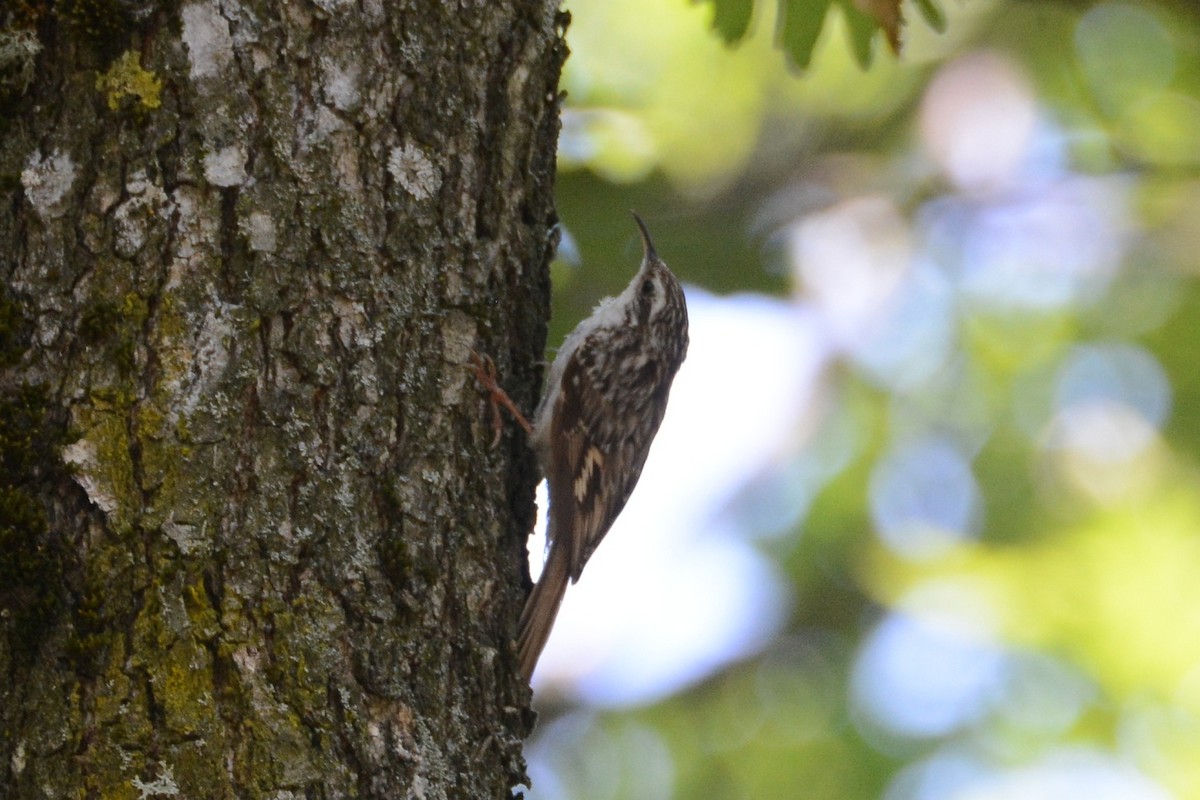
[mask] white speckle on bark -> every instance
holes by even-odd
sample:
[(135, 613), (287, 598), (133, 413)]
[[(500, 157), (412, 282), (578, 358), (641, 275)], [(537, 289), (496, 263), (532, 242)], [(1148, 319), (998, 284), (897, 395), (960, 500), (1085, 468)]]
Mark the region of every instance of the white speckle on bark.
[(178, 523), (172, 519), (163, 523), (163, 531), (176, 545), (184, 556), (188, 556), (205, 551), (206, 540), (203, 534), (203, 529), (191, 524)]
[(198, 3), (184, 7), (181, 13), (183, 24), (182, 37), (188, 48), (191, 68), (190, 75), (193, 80), (217, 76), (233, 62), (233, 44), (228, 21), (220, 12), (215, 3)]
[(349, 111), (358, 106), (360, 97), (358, 84), (359, 80), (359, 70), (357, 66), (343, 67), (328, 59), (322, 59), (323, 85), (326, 98), (333, 107), (343, 111)]
[(336, 297), (333, 301), (333, 310), (338, 320), (338, 337), (342, 345), (348, 348), (355, 346), (362, 347), (369, 347), (374, 343), (376, 338), (367, 318), (364, 305), (360, 302), (347, 300)]
[[(442, 336), (443, 346), (443, 357), (448, 364), (467, 366), (478, 334), (476, 321), (469, 315), (459, 311), (451, 311), (445, 316)], [(453, 406), (461, 400), (463, 387), (469, 381), (474, 381), (473, 374), (470, 369), (462, 368), (449, 372), (455, 377), (442, 383), (442, 403), (446, 406)]]
[(368, 750), (374, 758), (381, 759), (387, 752), (386, 740), (382, 726), (376, 720), (370, 720), (367, 724), (367, 738), (366, 745)]
[(170, 196), (177, 213), (177, 236), (174, 256), (169, 265), (167, 282), (164, 288), (169, 291), (180, 287), (193, 266), (201, 264), (213, 245), (218, 239), (217, 216), (210, 212), (204, 190), (198, 187), (184, 185), (175, 189)]
[[(184, 413), (190, 413), (194, 408), (203, 394), (215, 385), (228, 367), (229, 357), (227, 342), (233, 335), (233, 327), (225, 316), (209, 311), (197, 336), (191, 374), (194, 379), (183, 401)], [(220, 310), (227, 308), (222, 304)]]
[(122, 258), (132, 258), (144, 247), (152, 226), (160, 225), (162, 217), (170, 215), (173, 205), (162, 188), (146, 179), (145, 173), (138, 171), (126, 183), (127, 200), (118, 206), (113, 216), (115, 234), (114, 249)]
[(385, 16), (382, 0), (366, 0), (361, 4), (362, 12), (366, 20), (373, 25), (378, 24), (384, 20)]
[[(530, 70), (527, 64), (535, 62), (521, 62), (513, 71), (509, 78), (508, 85), (508, 96), (515, 107), (521, 107), (521, 98), (530, 77)], [(527, 45), (526, 50), (533, 50), (538, 44), (532, 40)]]
[(36, 337), (39, 343), (44, 347), (49, 347), (53, 345), (61, 331), (61, 326), (58, 321), (48, 316), (37, 319)]
[(302, 152), (307, 153), (314, 147), (327, 141), (332, 133), (347, 129), (347, 125), (339, 115), (328, 106), (321, 104), (312, 109), (305, 112), (300, 123), (299, 131)]
[(261, 664), (261, 657), (257, 648), (252, 646), (244, 646), (234, 651), (232, 657), (235, 664), (241, 673), (246, 676), (252, 675), (258, 672)]
[(277, 230), (274, 220), (269, 214), (262, 212), (252, 212), (249, 217), (242, 220), (239, 226), (243, 234), (247, 239), (251, 250), (258, 252), (272, 253), (276, 251), (277, 241)]
[(173, 399), (170, 403), (167, 418), (172, 425), (191, 416), (203, 399), (216, 395), (219, 389), (220, 380), (229, 366), (228, 344), (233, 335), (233, 327), (230, 321), (231, 306), (214, 299), (212, 303), (213, 309), (208, 311), (203, 320), (188, 319), (194, 332), (173, 341), (171, 347), (164, 350), (164, 364), (169, 358), (169, 368), (165, 372), (162, 387)]
[(234, 0), (224, 0), (220, 4), (221, 15), (226, 18), (230, 24), (233, 43), (237, 47), (257, 43), (261, 35), (262, 25), (253, 10), (248, 4)]
[(471, 316), (460, 311), (452, 311), (447, 313), (443, 330), (443, 356), (449, 364), (467, 364), (477, 336), (477, 327), (475, 319)]
[(324, 11), (331, 13), (349, 9), (354, 4), (355, 0), (315, 0), (315, 4)]
[(107, 213), (120, 199), (120, 192), (117, 186), (106, 181), (100, 181), (95, 184), (91, 192), (91, 202), (96, 211), (102, 215)]
[(138, 170), (129, 176), (125, 186), (126, 191), (131, 195), (141, 195), (152, 189), (157, 188), (152, 182), (148, 180), (144, 171)]
[(30, 155), (27, 168), (21, 172), (21, 181), (28, 199), (40, 216), (44, 218), (53, 218), (61, 215), (64, 210), (62, 201), (71, 188), (76, 177), (75, 165), (69, 155), (56, 150), (51, 156), (42, 157), (36, 152)]
[(95, 444), (84, 438), (64, 448), (62, 455), (64, 462), (77, 467), (74, 477), (76, 481), (85, 491), (90, 501), (107, 514), (111, 514), (119, 507), (115, 495), (111, 488), (103, 485), (95, 473), (97, 465), (97, 454)]
[(42, 51), (42, 46), (32, 31), (25, 30), (5, 31), (0, 37), (0, 69), (12, 77), (12, 83), (16, 86), (18, 95), (26, 93), (35, 76), (36, 56)]
[(23, 771), (26, 763), (25, 750), (25, 743), (22, 741), (17, 743), (10, 760), (11, 768), (14, 776), (19, 777)]
[(247, 157), (243, 148), (238, 145), (232, 145), (208, 154), (204, 158), (205, 175), (207, 180), (214, 185), (225, 187), (241, 185), (245, 183), (247, 179), (245, 168)]
[(440, 188), (442, 179), (440, 171), (433, 164), (423, 150), (410, 143), (400, 147), (393, 148), (389, 156), (388, 169), (392, 175), (408, 193), (420, 201), (429, 198)]
[(152, 796), (165, 795), (170, 796), (179, 795), (179, 790), (173, 778), (173, 768), (162, 764), (159, 777), (148, 783), (142, 781), (136, 777), (132, 781), (132, 786), (140, 792), (139, 800), (146, 800)]
[(274, 64), (275, 58), (271, 52), (264, 48), (256, 46), (250, 49), (251, 65), (254, 73), (260, 73), (269, 68)]
[(137, 254), (145, 244), (147, 233), (144, 220), (139, 219), (135, 212), (140, 204), (138, 198), (132, 198), (118, 208), (114, 216), (115, 236), (114, 247), (118, 255), (124, 258), (131, 258)]
[(414, 800), (427, 800), (428, 781), (424, 776), (418, 775), (414, 779), (408, 796)]

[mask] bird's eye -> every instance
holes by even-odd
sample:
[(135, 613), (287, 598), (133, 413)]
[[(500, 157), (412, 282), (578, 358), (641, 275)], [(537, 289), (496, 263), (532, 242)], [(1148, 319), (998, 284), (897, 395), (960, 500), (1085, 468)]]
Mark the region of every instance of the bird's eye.
[(646, 278), (643, 282), (640, 288), (641, 295), (646, 298), (653, 297), (655, 289), (653, 279)]

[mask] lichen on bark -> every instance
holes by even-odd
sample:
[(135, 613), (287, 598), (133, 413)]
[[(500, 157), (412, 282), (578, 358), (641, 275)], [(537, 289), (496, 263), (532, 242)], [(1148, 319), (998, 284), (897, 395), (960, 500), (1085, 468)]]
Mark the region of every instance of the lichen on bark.
[(10, 200), (0, 212), (0, 265), (8, 288), (0, 303), (0, 435), (6, 442), (0, 486), (0, 577), (0, 683), (0, 798), (60, 796), (357, 797), (496, 797), (524, 778), (519, 744), (529, 730), (528, 691), (515, 671), (510, 641), (525, 587), (524, 540), (532, 519), (532, 456), (516, 437), (492, 451), (490, 423), (467, 366), (472, 348), (494, 354), (521, 400), (532, 404), (543, 344), (554, 217), (552, 197), (563, 23), (553, 2), (484, 3), (469, 14), (425, 3), (306, 4), (196, 0), (176, 5), (121, 4), (120, 49), (97, 46), (90, 3), (39, 42), (38, 66), (0, 140), (0, 175)]

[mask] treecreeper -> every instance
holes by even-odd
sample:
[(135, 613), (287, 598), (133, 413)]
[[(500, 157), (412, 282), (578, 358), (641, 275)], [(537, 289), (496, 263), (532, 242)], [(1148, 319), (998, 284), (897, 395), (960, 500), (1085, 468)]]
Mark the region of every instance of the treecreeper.
[(495, 402), (504, 405), (526, 429), (549, 488), (548, 558), (521, 614), (517, 644), (520, 670), (529, 681), (549, 636), (568, 584), (578, 580), (587, 562), (624, 507), (638, 481), (652, 443), (662, 422), (674, 377), (685, 358), (689, 344), (687, 307), (680, 283), (657, 253), (643, 220), (634, 213), (643, 244), (643, 257), (638, 272), (618, 297), (604, 299), (565, 339), (549, 369), (544, 392), (530, 424), (497, 384), (491, 361), (476, 357), (476, 374)]

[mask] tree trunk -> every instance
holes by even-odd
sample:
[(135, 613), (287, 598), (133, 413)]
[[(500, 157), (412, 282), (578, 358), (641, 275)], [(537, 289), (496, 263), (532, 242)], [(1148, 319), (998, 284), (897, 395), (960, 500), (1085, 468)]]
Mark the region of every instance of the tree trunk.
[(0, 798), (504, 797), (525, 776), (520, 743), (530, 729), (529, 694), (517, 675), (511, 641), (526, 588), (525, 539), (532, 522), (534, 464), (518, 429), (492, 449), (492, 417), (469, 368), (471, 349), (494, 356), (517, 400), (532, 407), (540, 377), (554, 221), (552, 198), (564, 20), (551, 0), (460, 3), (212, 0), (162, 5), (129, 0), (9, 4), (0, 21), (0, 178), (7, 200), (0, 212), (0, 553)]

